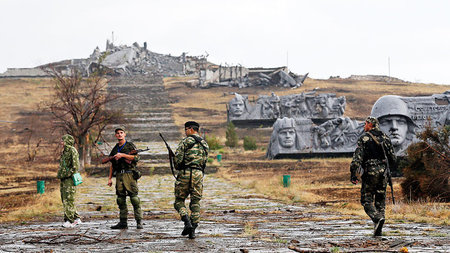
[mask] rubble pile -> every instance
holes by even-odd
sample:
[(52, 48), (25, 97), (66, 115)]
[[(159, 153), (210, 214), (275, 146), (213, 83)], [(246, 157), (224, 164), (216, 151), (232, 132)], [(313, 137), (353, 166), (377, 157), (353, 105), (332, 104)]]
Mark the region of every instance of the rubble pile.
[(197, 76), (199, 77), (190, 84), (194, 87), (207, 88), (221, 86), (245, 88), (255, 86), (278, 86), (290, 88), (296, 88), (302, 85), (308, 74), (301, 76), (290, 72), (287, 67), (267, 68), (248, 68), (241, 66), (224, 66), (211, 63), (207, 61), (208, 54), (199, 56), (187, 56), (185, 52), (179, 56), (174, 56), (155, 53), (149, 50), (145, 41), (141, 47), (136, 41), (131, 46), (125, 45), (116, 46), (107, 39), (105, 52), (100, 51), (99, 47), (96, 47), (92, 54), (87, 58), (65, 60), (51, 63), (32, 68), (19, 68), (9, 69), (4, 73), (0, 74), (0, 78), (17, 77), (39, 77), (52, 76), (47, 70), (54, 69), (64, 75), (70, 75), (74, 69), (80, 72), (83, 76), (87, 76), (100, 69), (109, 75), (130, 77), (131, 76), (157, 76), (161, 77), (172, 76), (183, 76), (188, 75)]
[(297, 88), (301, 86), (308, 75), (308, 73), (304, 75), (297, 75), (289, 71), (287, 67), (269, 68), (247, 68), (240, 66), (228, 66), (226, 67), (214, 65), (204, 69), (200, 69), (198, 86), (202, 88), (219, 87), (217, 86), (236, 87), (241, 88), (259, 86), (277, 86), (289, 88)]
[(123, 46), (116, 46), (107, 41), (105, 52), (100, 52), (97, 46), (90, 58), (91, 61), (89, 71), (93, 70), (100, 65), (109, 69), (113, 75), (121, 75), (130, 76), (138, 74), (147, 75), (154, 75), (169, 76), (184, 75), (183, 58), (181, 57), (175, 57), (168, 55), (154, 53), (147, 49), (147, 44), (145, 41), (143, 48), (136, 42), (131, 46), (121, 45)]

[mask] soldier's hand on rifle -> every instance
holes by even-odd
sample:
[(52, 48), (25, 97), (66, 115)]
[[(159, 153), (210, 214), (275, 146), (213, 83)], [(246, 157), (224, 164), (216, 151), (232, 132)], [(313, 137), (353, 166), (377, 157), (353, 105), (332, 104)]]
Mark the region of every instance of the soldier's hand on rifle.
[(110, 178), (109, 177), (107, 185), (110, 187), (112, 186), (112, 179)]
[(123, 155), (125, 154), (122, 153), (118, 153), (114, 155), (115, 160), (119, 160), (120, 158), (125, 157)]
[(359, 182), (359, 181), (356, 175), (351, 175), (351, 180), (350, 178), (351, 183), (356, 184)]

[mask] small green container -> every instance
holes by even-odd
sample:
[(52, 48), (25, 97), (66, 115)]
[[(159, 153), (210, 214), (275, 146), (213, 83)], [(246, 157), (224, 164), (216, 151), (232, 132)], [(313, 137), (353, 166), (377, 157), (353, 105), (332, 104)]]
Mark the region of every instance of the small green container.
[(37, 193), (43, 194), (45, 191), (45, 181), (37, 181)]
[(220, 162), (221, 162), (222, 158), (222, 154), (218, 154), (217, 157), (217, 161)]
[(291, 176), (289, 175), (283, 175), (283, 187), (289, 187), (291, 182)]

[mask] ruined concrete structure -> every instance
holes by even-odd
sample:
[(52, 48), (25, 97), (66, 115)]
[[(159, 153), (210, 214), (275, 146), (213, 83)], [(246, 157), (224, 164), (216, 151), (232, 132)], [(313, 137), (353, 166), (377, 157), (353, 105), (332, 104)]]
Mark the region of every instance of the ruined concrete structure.
[(178, 57), (155, 53), (147, 49), (146, 41), (142, 47), (136, 42), (129, 46), (124, 45), (116, 46), (108, 41), (106, 43), (106, 50), (101, 52), (98, 46), (88, 58), (65, 60), (38, 66), (34, 68), (19, 68), (9, 69), (4, 73), (0, 74), (0, 77), (40, 77), (51, 76), (44, 70), (51, 67), (64, 74), (69, 74), (74, 68), (85, 76), (90, 75), (93, 71), (100, 67), (104, 68), (112, 75), (128, 76), (137, 75), (162, 76), (168, 76), (183, 75), (193, 71), (192, 66), (196, 68), (201, 67), (197, 63), (205, 60), (201, 57), (187, 57), (185, 53)]
[(312, 121), (320, 124), (327, 120), (339, 117), (344, 114), (346, 105), (346, 100), (344, 96), (338, 97), (332, 93), (322, 93), (318, 94), (315, 91), (311, 92), (282, 96), (280, 97), (273, 93), (269, 96), (265, 95), (261, 95), (257, 98), (256, 103), (252, 104), (248, 101), (248, 96), (242, 95), (236, 93), (234, 98), (229, 102), (227, 109), (228, 120), (239, 126), (272, 126), (276, 119), (285, 117), (299, 119), (311, 119)]
[(96, 70), (100, 68), (106, 71), (108, 74), (116, 76), (135, 76), (139, 75), (154, 76), (176, 76), (189, 75), (198, 76), (198, 80), (191, 85), (195, 87), (208, 88), (218, 86), (229, 86), (242, 88), (252, 86), (263, 86), (272, 85), (288, 87), (300, 87), (307, 76), (298, 76), (290, 71), (285, 67), (268, 69), (261, 68), (251, 69), (241, 66), (223, 66), (214, 64), (207, 61), (208, 54), (199, 56), (187, 56), (186, 52), (178, 56), (174, 56), (155, 53), (149, 50), (146, 42), (141, 46), (136, 42), (130, 46), (124, 45), (116, 46), (107, 39), (105, 51), (101, 52), (98, 46), (88, 58), (65, 60), (51, 63), (31, 68), (10, 68), (5, 72), (0, 74), (0, 78), (29, 77), (50, 77), (51, 75), (45, 71), (53, 68), (63, 74), (68, 75), (74, 70), (78, 71), (84, 76), (88, 76)]
[(198, 86), (202, 88), (207, 88), (221, 86), (242, 88), (256, 86), (278, 86), (292, 88), (296, 88), (301, 86), (309, 73), (303, 76), (296, 75), (288, 70), (287, 67), (271, 68), (246, 68), (242, 66), (223, 66), (211, 65), (204, 68), (200, 68), (199, 73), (199, 79)]
[[(359, 122), (343, 116), (328, 120), (320, 124), (309, 119), (293, 118), (280, 118), (275, 122), (267, 153), (268, 159), (287, 158), (297, 158), (315, 156), (351, 156), (356, 148), (356, 141), (363, 132), (363, 126), (364, 122)], [(371, 114), (380, 121), (380, 129), (390, 137), (396, 152), (397, 156), (404, 156), (407, 146), (416, 140), (416, 133), (422, 130), (426, 124), (430, 124), (434, 127), (440, 127), (446, 125), (450, 125), (450, 90), (441, 94), (434, 94), (429, 96), (413, 97), (403, 97), (391, 95), (381, 97), (374, 103)]]

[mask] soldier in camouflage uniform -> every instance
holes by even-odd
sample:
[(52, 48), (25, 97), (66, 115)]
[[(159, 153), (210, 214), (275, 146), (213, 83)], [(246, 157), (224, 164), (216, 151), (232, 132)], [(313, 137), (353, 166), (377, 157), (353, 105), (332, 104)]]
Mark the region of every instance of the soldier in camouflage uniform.
[(382, 229), (385, 221), (385, 206), (387, 179), (385, 175), (387, 163), (387, 158), (390, 166), (396, 167), (396, 158), (393, 146), (389, 137), (380, 130), (378, 120), (370, 116), (365, 120), (364, 133), (358, 140), (357, 145), (350, 167), (351, 177), (351, 181), (354, 185), (358, 182), (357, 171), (362, 171), (361, 203), (365, 211), (374, 223), (374, 235), (379, 237), (382, 233)]
[[(189, 121), (185, 123), (185, 133), (187, 137), (180, 142), (175, 153), (175, 166), (178, 171), (177, 179), (175, 183), (175, 198), (174, 207), (180, 215), (182, 221), (184, 221), (184, 227), (182, 235), (189, 235), (190, 240), (195, 238), (195, 229), (197, 228), (200, 218), (200, 201), (202, 197), (203, 187), (203, 176), (209, 150), (209, 147), (206, 141), (201, 138), (198, 133), (199, 129), (199, 124), (193, 121)], [(185, 200), (190, 194), (190, 202), (189, 207), (191, 212), (190, 219), (185, 205)]]
[(60, 188), (61, 198), (64, 210), (64, 227), (73, 227), (81, 223), (80, 217), (77, 212), (74, 203), (76, 191), (76, 187), (72, 178), (73, 174), (79, 172), (79, 155), (76, 148), (74, 146), (75, 140), (71, 135), (67, 134), (62, 137), (61, 145), (65, 146), (60, 158), (60, 164), (59, 169), (57, 173), (57, 178), (61, 180), (60, 184)]
[[(137, 229), (143, 229), (142, 220), (143, 216), (140, 203), (140, 200), (138, 196), (138, 187), (137, 180), (134, 176), (137, 170), (136, 165), (140, 158), (139, 155), (128, 155), (129, 152), (136, 149), (135, 145), (125, 139), (126, 135), (124, 127), (119, 127), (115, 129), (115, 137), (117, 138), (118, 142), (112, 150), (109, 156), (115, 158), (111, 160), (111, 165), (109, 174), (108, 185), (112, 186), (112, 177), (114, 173), (116, 176), (116, 189), (117, 201), (120, 211), (120, 219), (119, 223), (111, 227), (111, 229), (128, 229), (127, 220), (128, 212), (126, 200), (126, 196), (129, 195), (134, 211), (134, 215), (137, 225)], [(129, 163), (125, 160), (131, 161)]]

